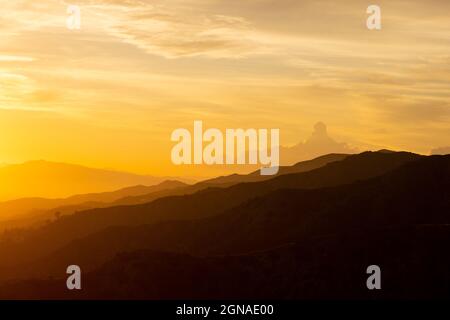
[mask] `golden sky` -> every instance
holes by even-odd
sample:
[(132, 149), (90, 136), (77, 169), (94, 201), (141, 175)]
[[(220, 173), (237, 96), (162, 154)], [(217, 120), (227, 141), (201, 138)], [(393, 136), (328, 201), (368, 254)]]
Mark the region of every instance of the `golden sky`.
[[(315, 0), (90, 0), (75, 1), (41, 0), (2, 1), (0, 11), (0, 163), (42, 159), (160, 175), (202, 175), (203, 171), (172, 166), (170, 159), (170, 132), (181, 127), (192, 129), (193, 120), (202, 120), (206, 127), (229, 128), (280, 128), (282, 144), (288, 146), (307, 139), (316, 121), (327, 123), (331, 136), (361, 150), (383, 148), (428, 153), (431, 148), (450, 146), (450, 0), (325, 1)], [(371, 4), (380, 5), (382, 14), (382, 31), (370, 31), (366, 28), (367, 8)], [(79, 5), (82, 14), (80, 31), (66, 29), (68, 4)], [(224, 172), (221, 167), (210, 174)]]

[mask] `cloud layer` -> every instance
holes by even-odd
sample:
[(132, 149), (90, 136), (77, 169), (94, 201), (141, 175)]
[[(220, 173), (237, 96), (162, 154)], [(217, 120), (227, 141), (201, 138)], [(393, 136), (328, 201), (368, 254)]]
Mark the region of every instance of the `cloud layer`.
[[(449, 1), (433, 0), (428, 1), (378, 0), (382, 13), (382, 31), (371, 31), (366, 29), (367, 3), (362, 1), (290, 0), (72, 0), (16, 0), (3, 3), (0, 19), (0, 122), (8, 138), (0, 148), (0, 154), (16, 153), (22, 161), (55, 153), (56, 160), (65, 160), (57, 150), (68, 146), (48, 142), (55, 119), (78, 132), (106, 132), (104, 137), (122, 135), (120, 146), (133, 146), (132, 156), (141, 162), (130, 164), (128, 159), (115, 159), (117, 148), (106, 149), (104, 159), (95, 160), (89, 153), (99, 147), (94, 142), (90, 149), (73, 148), (68, 154), (78, 155), (87, 162), (98, 161), (147, 169), (152, 158), (143, 151), (149, 143), (162, 155), (168, 154), (166, 147), (171, 130), (199, 119), (212, 127), (250, 127), (281, 128), (283, 145), (292, 145), (309, 137), (309, 128), (320, 119), (331, 126), (337, 139), (364, 148), (406, 149), (427, 154), (432, 147), (449, 145), (450, 127), (450, 40)], [(81, 6), (81, 30), (66, 29), (67, 8), (68, 4)], [(34, 127), (32, 138), (27, 140), (16, 128), (20, 124)], [(33, 138), (39, 141), (43, 155), (33, 149)], [(162, 168), (168, 159), (161, 156), (158, 166)], [(75, 132), (61, 138), (77, 140)]]

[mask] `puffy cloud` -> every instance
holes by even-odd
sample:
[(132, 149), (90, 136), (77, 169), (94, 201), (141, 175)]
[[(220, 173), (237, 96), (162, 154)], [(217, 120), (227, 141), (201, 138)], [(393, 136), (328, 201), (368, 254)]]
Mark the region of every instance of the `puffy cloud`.
[(310, 137), (305, 142), (301, 142), (292, 147), (281, 147), (280, 151), (281, 159), (281, 163), (284, 165), (291, 165), (300, 161), (312, 159), (319, 156), (332, 153), (337, 153), (348, 154), (357, 153), (358, 149), (352, 147), (345, 143), (336, 141), (328, 135), (327, 127), (323, 122), (319, 122), (314, 125), (314, 129)]

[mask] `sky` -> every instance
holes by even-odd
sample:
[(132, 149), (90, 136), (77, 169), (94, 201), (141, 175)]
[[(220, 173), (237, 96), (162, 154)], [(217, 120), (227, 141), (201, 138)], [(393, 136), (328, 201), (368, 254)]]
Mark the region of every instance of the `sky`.
[[(0, 12), (0, 163), (13, 163), (39, 159), (158, 175), (216, 175), (237, 169), (220, 167), (209, 168), (179, 167), (171, 163), (171, 132), (179, 127), (192, 130), (194, 120), (202, 120), (206, 128), (280, 128), (281, 145), (292, 146), (307, 140), (318, 120), (326, 123), (330, 135), (358, 150), (387, 148), (429, 154), (431, 149), (450, 147), (450, 2), (446, 0), (333, 1), (309, 0), (87, 0), (76, 1), (41, 0), (2, 1)], [(382, 30), (367, 30), (367, 8), (371, 3), (381, 7)], [(68, 5), (78, 5), (81, 10), (81, 30), (71, 30), (66, 27)]]

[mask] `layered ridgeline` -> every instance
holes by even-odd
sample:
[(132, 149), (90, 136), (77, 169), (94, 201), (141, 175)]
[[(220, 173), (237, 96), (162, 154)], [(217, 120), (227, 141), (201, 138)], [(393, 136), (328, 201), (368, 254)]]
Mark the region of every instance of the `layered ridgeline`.
[(62, 216), (72, 214), (76, 212), (93, 208), (98, 208), (114, 206), (119, 204), (123, 201), (128, 201), (128, 199), (134, 199), (143, 196), (147, 197), (167, 194), (174, 190), (183, 188), (189, 186), (182, 182), (174, 180), (167, 180), (155, 185), (149, 186), (140, 185), (123, 188), (115, 191), (98, 193), (81, 194), (59, 199), (33, 198), (23, 198), (0, 203), (0, 231), (22, 228), (37, 227), (59, 218)]
[[(63, 218), (40, 229), (24, 234), (20, 241), (1, 242), (0, 254), (14, 259), (2, 262), (2, 275), (4, 279), (16, 277), (31, 278), (35, 280), (5, 284), (0, 291), (3, 297), (42, 297), (46, 296), (88, 298), (135, 297), (146, 298), (283, 297), (290, 298), (313, 297), (362, 297), (368, 293), (364, 291), (365, 267), (375, 263), (387, 268), (387, 288), (383, 297), (408, 297), (431, 292), (443, 296), (449, 284), (448, 277), (437, 281), (440, 270), (449, 269), (448, 258), (437, 259), (449, 244), (450, 157), (422, 157), (408, 153), (377, 152), (354, 155), (307, 172), (282, 175), (266, 181), (239, 184), (226, 188), (211, 188), (189, 195), (162, 198), (146, 204), (90, 210)], [(76, 261), (86, 273), (83, 293), (69, 293), (59, 289), (64, 282), (65, 268)], [(414, 274), (419, 279), (415, 288), (405, 280)], [(436, 287), (433, 291), (424, 290), (425, 286)], [(48, 281), (49, 276), (62, 280)], [(428, 258), (438, 262), (430, 265)]]
[[(211, 187), (227, 187), (241, 182), (262, 181), (273, 177), (269, 176), (261, 176), (259, 170), (247, 175), (233, 175), (220, 177), (208, 180), (192, 185), (188, 185), (179, 181), (168, 180), (152, 186), (146, 186), (140, 185), (123, 188), (115, 191), (98, 193), (81, 194), (59, 199), (33, 198), (23, 198), (4, 202), (0, 202), (0, 231), (13, 229), (39, 226), (57, 218), (61, 216), (72, 214), (76, 212), (94, 208), (102, 208), (123, 205), (131, 205), (147, 203), (156, 199), (172, 195), (179, 195), (190, 194)], [(334, 161), (338, 161), (343, 159), (348, 155), (340, 154), (329, 154), (312, 160), (300, 162), (293, 166), (281, 167), (278, 173), (280, 175), (303, 172), (318, 168)]]
[(0, 188), (0, 201), (5, 201), (28, 197), (41, 198), (63, 198), (78, 194), (105, 192), (136, 185), (154, 185), (167, 179), (167, 178), (142, 175), (110, 170), (91, 168), (83, 166), (63, 163), (59, 163), (39, 160), (27, 162), (22, 164), (6, 165), (0, 167), (0, 180), (2, 184), (2, 188)]

